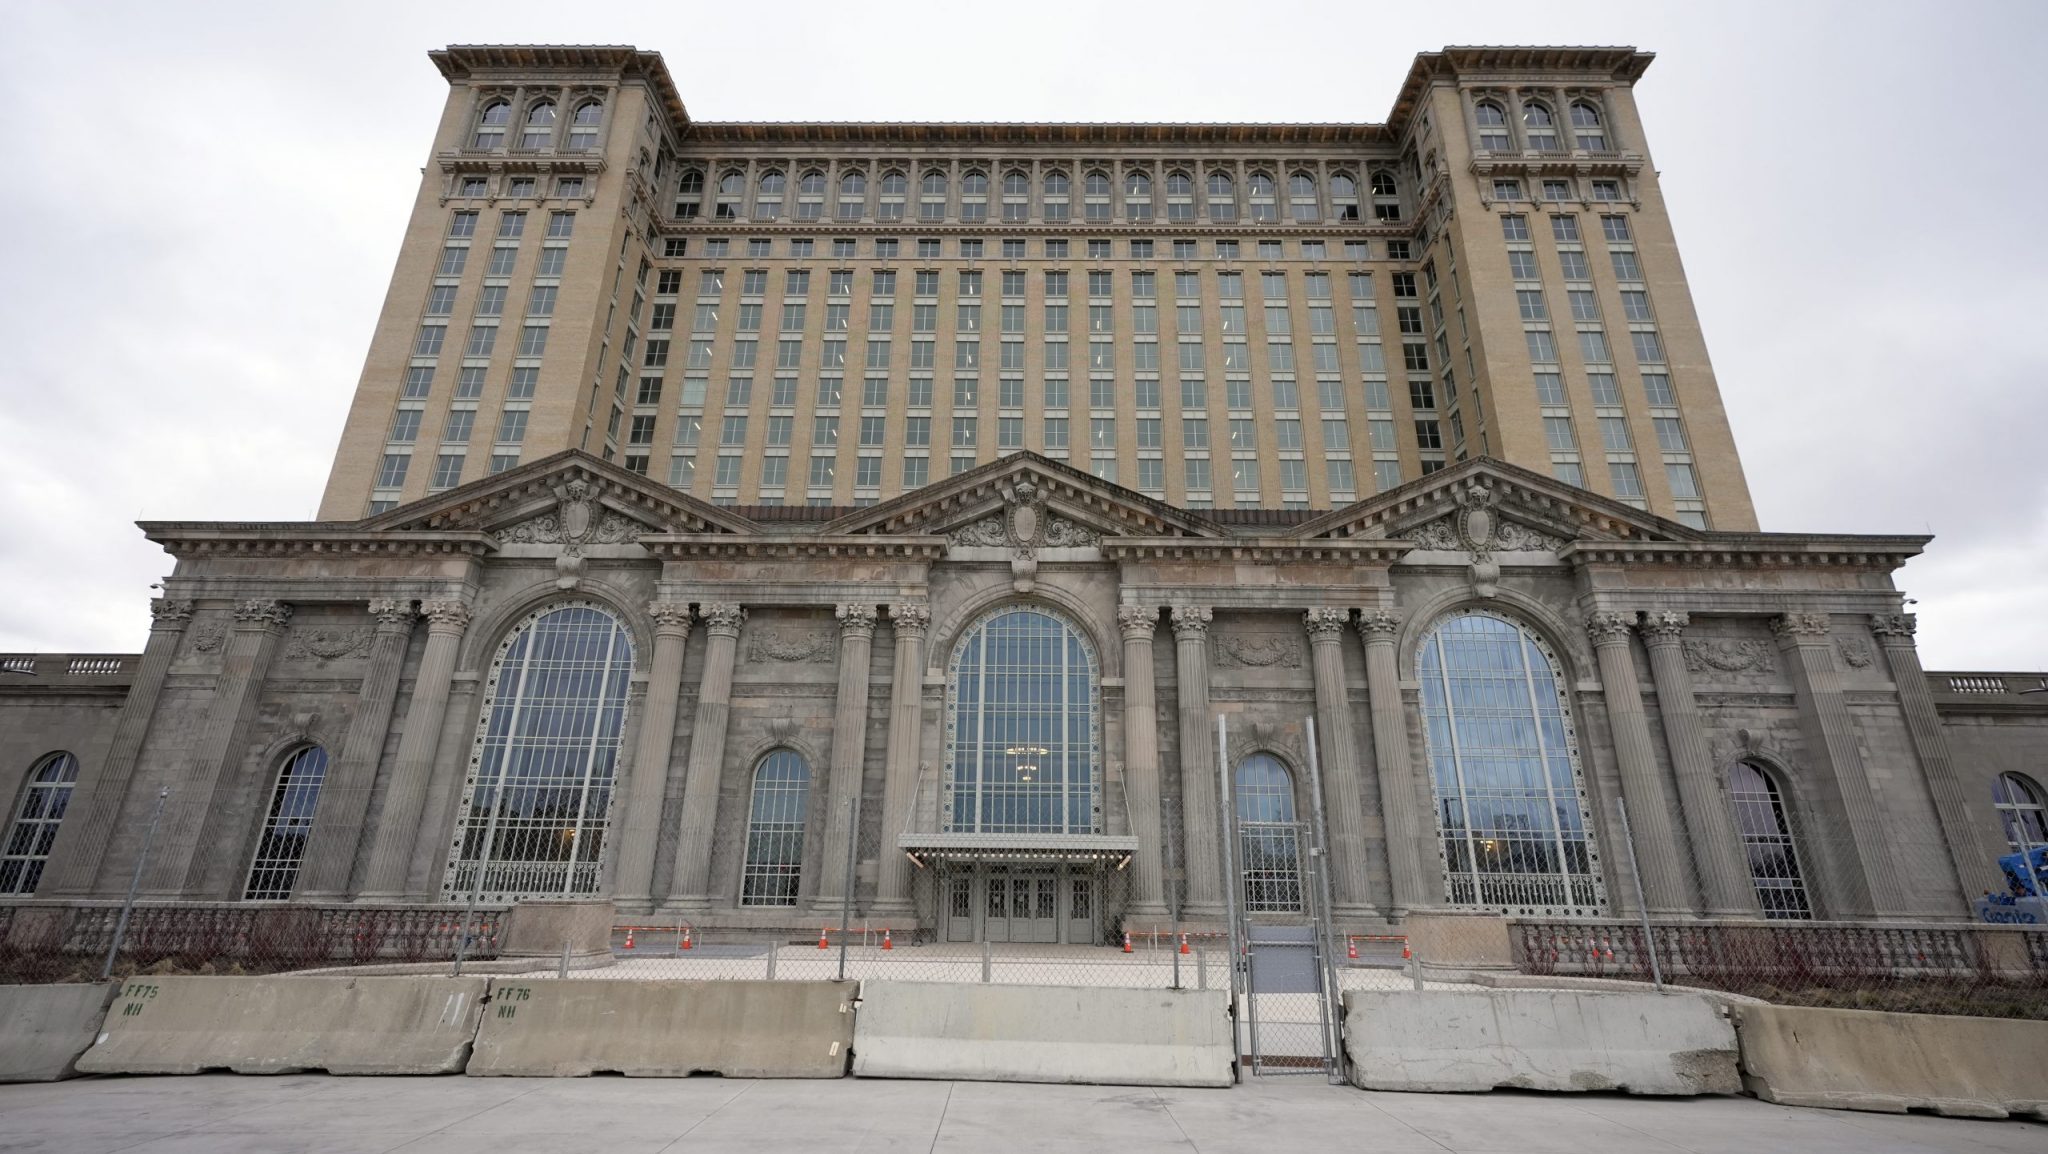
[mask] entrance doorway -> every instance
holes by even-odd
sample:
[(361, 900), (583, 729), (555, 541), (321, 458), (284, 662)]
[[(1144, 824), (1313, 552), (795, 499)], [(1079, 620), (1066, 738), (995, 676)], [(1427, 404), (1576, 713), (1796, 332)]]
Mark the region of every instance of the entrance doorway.
[(944, 880), (946, 900), (946, 940), (962, 942), (1094, 944), (1097, 940), (1095, 868), (1083, 865), (999, 865), (984, 863), (961, 863), (953, 866)]

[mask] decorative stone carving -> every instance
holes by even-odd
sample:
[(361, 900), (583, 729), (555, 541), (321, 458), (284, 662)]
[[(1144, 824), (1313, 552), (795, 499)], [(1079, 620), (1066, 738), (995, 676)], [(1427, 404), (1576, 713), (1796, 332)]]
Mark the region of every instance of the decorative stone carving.
[(1383, 609), (1368, 609), (1362, 611), (1355, 624), (1362, 638), (1369, 644), (1377, 640), (1391, 641), (1398, 633), (1402, 622), (1402, 616), (1396, 611)]
[(417, 615), (412, 602), (408, 600), (392, 599), (373, 599), (368, 602), (368, 612), (378, 620), (380, 629), (391, 629), (408, 630)]
[(1091, 528), (1049, 512), (1037, 483), (1028, 477), (1020, 477), (1002, 489), (1006, 508), (1003, 513), (987, 515), (947, 535), (950, 546), (1010, 548), (1014, 588), (1020, 592), (1028, 592), (1035, 582), (1039, 549), (1089, 547), (1099, 544), (1100, 534)]
[(1832, 625), (1828, 614), (1810, 613), (1789, 613), (1771, 618), (1770, 625), (1773, 633), (1781, 638), (1822, 638), (1829, 634)]
[(293, 611), (291, 606), (277, 600), (261, 599), (252, 599), (239, 602), (233, 611), (233, 615), (238, 624), (282, 628), (288, 623)]
[(579, 478), (554, 486), (557, 505), (555, 510), (494, 532), (493, 537), (500, 544), (556, 544), (562, 546), (556, 562), (558, 588), (573, 589), (581, 579), (584, 549), (593, 545), (636, 543), (643, 527), (638, 522), (604, 508), (593, 495), (590, 483)]
[(852, 634), (872, 636), (878, 619), (877, 607), (871, 604), (843, 603), (836, 606), (835, 614), (840, 625), (842, 634)]
[(1305, 625), (1312, 642), (1332, 642), (1340, 640), (1349, 620), (1349, 611), (1345, 609), (1321, 607), (1307, 610), (1305, 614)]
[(1401, 535), (1416, 542), (1423, 550), (1460, 551), (1472, 554), (1470, 576), (1477, 596), (1492, 597), (1497, 589), (1499, 567), (1493, 556), (1494, 552), (1556, 551), (1566, 543), (1563, 539), (1500, 517), (1497, 497), (1490, 483), (1475, 478), (1451, 494), (1458, 511), (1404, 531)]
[(1457, 530), (1455, 516), (1432, 521), (1402, 534), (1416, 542), (1420, 548), (1428, 550), (1463, 550), (1464, 544)]
[(954, 531), (947, 537), (951, 545), (968, 547), (1004, 547), (1010, 544), (1007, 524), (1001, 515), (991, 515)]
[(1223, 668), (1299, 668), (1302, 664), (1302, 654), (1297, 639), (1290, 635), (1269, 633), (1226, 633), (1218, 635), (1214, 664)]
[(285, 651), (286, 659), (311, 659), (325, 662), (344, 657), (368, 657), (375, 634), (374, 629), (355, 629), (308, 628), (291, 630)]
[(1675, 611), (1644, 612), (1640, 629), (1647, 641), (1675, 642), (1680, 640), (1689, 623), (1689, 613)]
[(1154, 636), (1158, 620), (1158, 608), (1150, 606), (1128, 605), (1119, 608), (1117, 616), (1122, 635), (1127, 640), (1148, 640)]
[(1504, 551), (1555, 551), (1567, 543), (1562, 539), (1516, 522), (1503, 519), (1497, 521), (1495, 527), (1494, 548)]
[(472, 618), (472, 611), (466, 603), (458, 600), (435, 600), (421, 602), (420, 614), (428, 619), (430, 630), (460, 634)]
[[(824, 663), (833, 660), (836, 652), (836, 638), (827, 630), (770, 629), (756, 629), (749, 634), (748, 660), (758, 662), (803, 663)], [(712, 620), (707, 612), (706, 619), (709, 624)]]
[(1172, 607), (1172, 625), (1177, 639), (1201, 639), (1206, 637), (1213, 619), (1213, 611), (1210, 607), (1183, 604)]
[(1087, 527), (1061, 517), (1053, 516), (1047, 519), (1043, 543), (1047, 547), (1089, 547), (1099, 544), (1100, 534)]
[(1917, 627), (1916, 615), (1909, 613), (1875, 614), (1870, 616), (1870, 629), (1884, 644), (1911, 643)]
[(1837, 641), (1838, 650), (1843, 660), (1848, 666), (1859, 669), (1868, 667), (1873, 663), (1875, 652), (1872, 646), (1861, 638), (1845, 637)]
[(889, 615), (893, 626), (900, 633), (914, 633), (921, 636), (928, 630), (931, 616), (928, 602), (917, 601), (900, 603), (890, 606)]
[(1621, 643), (1625, 643), (1635, 624), (1633, 614), (1611, 611), (1594, 611), (1587, 614), (1584, 624), (1589, 637), (1596, 646)]
[(699, 615), (705, 622), (710, 633), (736, 637), (745, 621), (747, 612), (737, 603), (707, 603), (700, 606)]
[(226, 637), (226, 627), (218, 623), (203, 626), (193, 631), (191, 645), (192, 650), (199, 653), (211, 653), (217, 651), (224, 645)]
[(686, 633), (690, 627), (692, 615), (689, 603), (674, 601), (654, 601), (647, 606), (647, 611), (654, 622), (658, 631), (678, 631)]
[(175, 628), (183, 628), (193, 615), (194, 603), (188, 600), (174, 600), (163, 598), (157, 598), (150, 601), (150, 611), (154, 623)]
[(1711, 671), (1732, 672), (1752, 671), (1766, 673), (1776, 671), (1776, 655), (1772, 645), (1757, 639), (1720, 640), (1694, 639), (1683, 641), (1683, 653), (1688, 670), (1695, 673)]

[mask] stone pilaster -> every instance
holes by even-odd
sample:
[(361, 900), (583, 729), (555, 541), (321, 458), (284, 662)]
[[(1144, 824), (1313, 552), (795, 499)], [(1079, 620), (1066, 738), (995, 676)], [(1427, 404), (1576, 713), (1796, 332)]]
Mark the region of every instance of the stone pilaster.
[(662, 827), (662, 807), (670, 771), (681, 678), (692, 617), (689, 604), (676, 601), (654, 601), (646, 607), (654, 625), (653, 654), (634, 755), (618, 808), (616, 869), (613, 890), (618, 907), (637, 912), (651, 907), (655, 854)]
[(1885, 654), (1924, 779), (1955, 869), (1958, 887), (1966, 907), (1979, 893), (2004, 886), (2003, 875), (1994, 863), (2006, 847), (1990, 845), (1979, 837), (1979, 828), (1970, 818), (1967, 796), (1959, 780), (1914, 642), (1916, 619), (1912, 613), (1872, 614), (1871, 628)]
[(824, 815), (822, 860), (817, 863), (819, 880), (814, 903), (818, 912), (837, 912), (857, 880), (848, 876), (849, 843), (857, 828), (866, 741), (872, 640), (878, 616), (873, 604), (838, 604), (836, 611), (840, 635), (828, 807)]
[(368, 610), (377, 620), (366, 671), (359, 688), (356, 712), (323, 784), (297, 890), (307, 900), (336, 900), (348, 894), (372, 790), (387, 739), (405, 655), (417, 615), (410, 600), (379, 599), (368, 602)]
[(895, 636), (894, 668), (892, 676), (890, 726), (887, 739), (883, 811), (878, 863), (878, 889), (875, 913), (885, 915), (900, 915), (911, 911), (909, 863), (896, 841), (907, 828), (915, 800), (922, 740), (925, 643), (931, 614), (926, 601), (892, 604), (888, 612)]
[(1682, 644), (1689, 617), (1685, 612), (1645, 612), (1640, 628), (1651, 667), (1662, 725), (1707, 913), (1714, 917), (1759, 917), (1760, 912), (1729, 801), (1708, 746)]
[(422, 815), (435, 764), (461, 638), (473, 614), (465, 602), (453, 599), (424, 601), (419, 612), (428, 620), (428, 634), (386, 793), (376, 824), (377, 831), (360, 901), (395, 901), (418, 895), (408, 895), (410, 867), (419, 838)]
[(100, 870), (128, 797), (139, 755), (153, 719), (168, 670), (195, 608), (191, 601), (160, 598), (151, 601), (152, 626), (132, 684), (120, 710), (108, 752), (99, 765), (83, 764), (68, 818), (60, 825), (48, 868), (39, 885), (39, 897), (76, 898), (94, 895)]
[(1223, 916), (1225, 893), (1220, 844), (1218, 772), (1215, 763), (1215, 729), (1210, 704), (1210, 664), (1207, 635), (1214, 615), (1209, 607), (1176, 604), (1172, 610), (1172, 625), (1175, 632), (1183, 843), (1182, 864), (1186, 880), (1184, 917), (1209, 919)]
[(1305, 624), (1311, 643), (1321, 775), (1329, 833), (1330, 873), (1334, 916), (1354, 920), (1377, 917), (1369, 891), (1363, 795), (1341, 646), (1351, 612), (1340, 608), (1317, 608), (1306, 611)]
[[(1891, 842), (1857, 742), (1854, 722), (1847, 711), (1834, 662), (1834, 643), (1827, 613), (1787, 613), (1770, 620), (1780, 648), (1790, 667), (1807, 752), (1829, 783), (1847, 821), (1849, 837), (1828, 839), (1827, 851), (1834, 868), (1829, 872), (1848, 908), (1825, 911), (1832, 916), (1883, 916), (1904, 913), (1903, 895), (1883, 851)], [(1827, 829), (1830, 823), (1809, 823), (1809, 829)]]
[(1131, 831), (1138, 841), (1138, 851), (1131, 865), (1130, 916), (1155, 920), (1166, 915), (1162, 874), (1167, 865), (1162, 838), (1156, 696), (1153, 644), (1159, 615), (1157, 607), (1133, 605), (1120, 607), (1118, 617), (1123, 643), (1124, 707), (1123, 734), (1124, 745), (1123, 774), (1125, 794)]
[(731, 684), (738, 637), (746, 617), (743, 607), (730, 603), (709, 603), (698, 607), (707, 628), (706, 655), (692, 735), (672, 882), (663, 908), (699, 911), (709, 906), (710, 859), (730, 711)]
[[(1682, 864), (1686, 858), (1672, 814), (1672, 803), (1656, 759), (1631, 646), (1634, 614), (1597, 610), (1586, 615), (1585, 626), (1595, 651), (1640, 876), (1646, 905), (1654, 916), (1689, 916), (1696, 912), (1692, 885)], [(1618, 846), (1609, 859), (1616, 871), (1627, 870), (1627, 848)], [(1620, 891), (1632, 900), (1634, 887), (1625, 884)]]
[(1367, 681), (1372, 722), (1376, 773), (1384, 824), (1393, 904), (1389, 916), (1398, 917), (1429, 902), (1429, 890), (1423, 868), (1421, 850), (1422, 828), (1415, 802), (1415, 776), (1418, 771), (1410, 748), (1395, 649), (1401, 620), (1396, 612), (1375, 609), (1363, 611), (1355, 624), (1365, 646)]

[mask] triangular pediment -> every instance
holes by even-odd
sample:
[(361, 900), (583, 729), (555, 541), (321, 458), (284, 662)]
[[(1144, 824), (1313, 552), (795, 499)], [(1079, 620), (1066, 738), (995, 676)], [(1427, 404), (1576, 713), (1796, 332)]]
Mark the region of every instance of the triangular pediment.
[[(1589, 491), (1495, 459), (1482, 457), (1461, 463), (1307, 521), (1294, 528), (1294, 536), (1406, 540), (1426, 549), (1522, 551), (1554, 550), (1574, 541), (1681, 542), (1702, 540), (1704, 533)], [(1483, 528), (1485, 540), (1474, 541), (1469, 511), (1483, 509), (1490, 515), (1475, 524)]]
[(579, 450), (567, 450), (367, 518), (356, 528), (382, 532), (485, 532), (501, 544), (557, 542), (566, 530), (595, 544), (619, 543), (647, 535), (690, 534), (759, 534), (761, 528), (746, 518)]
[(1224, 537), (1226, 531), (1206, 519), (1035, 453), (1019, 452), (854, 512), (825, 526), (820, 534), (945, 535), (965, 545), (1002, 545), (1014, 542), (1016, 527), (1005, 522), (1005, 513), (1020, 506), (1042, 510), (1045, 522), (1034, 530), (1044, 544), (1052, 546), (1106, 536), (1169, 537)]

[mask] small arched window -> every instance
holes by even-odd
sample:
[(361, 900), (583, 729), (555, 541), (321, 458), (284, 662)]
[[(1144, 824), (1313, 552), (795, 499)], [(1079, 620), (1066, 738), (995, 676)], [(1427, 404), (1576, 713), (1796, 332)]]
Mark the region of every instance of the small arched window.
[(921, 179), (918, 218), (924, 221), (942, 221), (946, 215), (948, 179), (944, 173), (935, 170), (927, 172)]
[(1332, 175), (1330, 179), (1331, 199), (1335, 218), (1341, 221), (1356, 221), (1362, 218), (1358, 195), (1358, 185), (1354, 177), (1349, 174), (1340, 172)]
[(1283, 763), (1269, 754), (1258, 753), (1245, 758), (1235, 770), (1234, 790), (1245, 907), (1248, 912), (1300, 912), (1303, 907), (1299, 836), (1291, 777)]
[(1153, 217), (1153, 183), (1151, 177), (1143, 172), (1134, 171), (1126, 176), (1124, 191), (1127, 219), (1131, 221), (1150, 221)]
[(1998, 776), (1993, 783), (1994, 804), (1999, 816), (2009, 852), (2018, 853), (2048, 844), (2048, 809), (2044, 809), (2042, 794), (2026, 779), (2018, 774), (2006, 773)]
[(1376, 197), (1394, 197), (1398, 195), (1396, 182), (1389, 172), (1383, 171), (1374, 171), (1370, 179), (1371, 194)]
[(1170, 196), (1191, 196), (1193, 192), (1193, 183), (1191, 177), (1184, 171), (1175, 170), (1169, 173), (1166, 178), (1166, 193)]
[(510, 119), (510, 103), (500, 98), (486, 103), (480, 112), (477, 130), (473, 139), (473, 147), (480, 149), (494, 149), (504, 146), (505, 131)]
[(843, 174), (839, 181), (836, 214), (837, 219), (845, 221), (859, 220), (866, 210), (867, 176), (861, 171), (851, 171)]
[(1263, 172), (1254, 172), (1250, 177), (1249, 182), (1251, 195), (1258, 197), (1270, 197), (1275, 194), (1276, 186), (1271, 176)]
[(778, 749), (768, 754), (757, 767), (752, 785), (741, 899), (743, 906), (795, 906), (798, 898), (811, 777), (810, 767), (803, 757), (790, 749)]
[(781, 196), (785, 187), (785, 176), (780, 170), (770, 169), (763, 173), (760, 179), (760, 190), (763, 195)]
[(1592, 151), (1604, 151), (1608, 147), (1601, 114), (1594, 104), (1584, 101), (1579, 101), (1572, 104), (1570, 112), (1571, 123), (1575, 135), (1577, 148)]
[(0, 847), (0, 894), (25, 895), (34, 893), (47, 863), (49, 854), (68, 806), (78, 775), (78, 760), (67, 751), (47, 754), (32, 768), (22, 792), (4, 847)]
[(1777, 782), (1766, 769), (1748, 762), (1738, 762), (1729, 772), (1730, 796), (1754, 887), (1763, 917), (1776, 920), (1803, 920), (1812, 918), (1812, 908), (1803, 878), (1799, 850), (1790, 816)]
[(1070, 192), (1070, 179), (1063, 171), (1053, 170), (1045, 176), (1045, 193), (1050, 196), (1067, 196)]
[(920, 191), (923, 197), (937, 196), (942, 197), (947, 193), (948, 179), (944, 173), (937, 171), (929, 171), (922, 177)]
[(553, 102), (544, 100), (532, 105), (526, 117), (519, 147), (526, 149), (546, 148), (551, 141), (556, 120), (556, 108)]
[(757, 183), (759, 191), (756, 200), (754, 215), (756, 219), (771, 220), (780, 217), (786, 178), (780, 170), (770, 169), (762, 173)]
[(1111, 188), (1110, 177), (1104, 172), (1097, 170), (1086, 174), (1084, 182), (1084, 194), (1090, 196), (1110, 196)]
[(738, 218), (745, 185), (744, 175), (739, 170), (729, 170), (720, 176), (718, 184), (715, 217), (720, 220), (732, 220)]
[(1554, 151), (1558, 149), (1558, 140), (1555, 129), (1555, 121), (1549, 108), (1541, 103), (1531, 102), (1524, 105), (1523, 120), (1527, 145), (1531, 150)]
[(1478, 130), (1478, 149), (1485, 151), (1507, 151), (1511, 148), (1505, 113), (1499, 105), (1491, 101), (1481, 101), (1475, 107), (1475, 119)]
[(824, 174), (817, 170), (811, 170), (806, 172), (801, 176), (799, 184), (799, 194), (821, 196), (825, 193), (826, 181)]
[(1152, 192), (1152, 184), (1151, 179), (1146, 173), (1134, 171), (1127, 176), (1125, 184), (1125, 194), (1129, 197), (1149, 197)]
[(861, 197), (865, 195), (867, 182), (864, 172), (853, 171), (843, 175), (840, 181), (840, 197)]
[(297, 750), (286, 760), (278, 773), (245, 888), (245, 900), (283, 900), (291, 897), (297, 881), (328, 764), (327, 751), (316, 745)]
[(901, 196), (907, 194), (907, 176), (904, 172), (892, 170), (883, 175), (880, 191), (882, 195), (888, 195)]
[(963, 195), (986, 196), (989, 190), (989, 181), (985, 174), (977, 170), (971, 170), (963, 176), (962, 190)]
[(1253, 172), (1248, 179), (1249, 205), (1249, 219), (1258, 222), (1273, 222), (1278, 220), (1278, 211), (1275, 199), (1277, 187), (1272, 176), (1264, 172)]
[(1316, 179), (1310, 173), (1298, 171), (1289, 177), (1289, 193), (1290, 215), (1295, 222), (1312, 223), (1320, 221), (1320, 208), (1318, 200)]
[(1003, 177), (1003, 193), (1007, 196), (1029, 196), (1029, 176), (1021, 170), (1010, 170)]
[(795, 215), (797, 220), (819, 220), (823, 214), (824, 196), (827, 184), (823, 171), (809, 170), (801, 174), (798, 183), (798, 201)]
[(1238, 211), (1233, 180), (1226, 172), (1212, 171), (1207, 178), (1206, 191), (1209, 218), (1213, 222), (1228, 223), (1236, 220)]
[(697, 217), (701, 211), (704, 188), (704, 175), (701, 170), (689, 169), (683, 171), (679, 176), (677, 192), (676, 214), (679, 218), (688, 219)]
[(569, 151), (589, 151), (596, 147), (599, 127), (603, 118), (603, 105), (600, 101), (590, 100), (579, 104), (573, 113), (567, 147)]
[(986, 174), (978, 170), (970, 170), (962, 177), (962, 199), (960, 214), (962, 220), (969, 223), (986, 221), (988, 212), (987, 197), (989, 189), (989, 182)]

